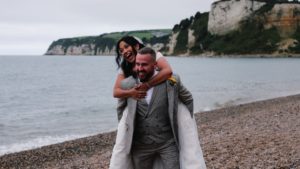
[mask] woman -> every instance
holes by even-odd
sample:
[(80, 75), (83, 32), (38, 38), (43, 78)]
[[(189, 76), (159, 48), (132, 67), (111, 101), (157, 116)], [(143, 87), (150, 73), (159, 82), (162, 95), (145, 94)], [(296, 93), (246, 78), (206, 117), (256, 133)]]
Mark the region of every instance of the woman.
[[(126, 154), (124, 150), (125, 148), (124, 139), (126, 136), (126, 124), (125, 120), (127, 116), (126, 105), (126, 97), (132, 97), (138, 99), (144, 98), (146, 96), (146, 92), (149, 88), (166, 80), (171, 76), (172, 72), (171, 67), (163, 56), (158, 51), (156, 60), (159, 71), (151, 80), (134, 87), (135, 83), (130, 86), (122, 86), (121, 84), (122, 80), (131, 76), (135, 77), (134, 66), (135, 58), (138, 49), (144, 47), (141, 41), (131, 36), (125, 36), (118, 41), (116, 49), (117, 53), (116, 61), (120, 69), (114, 88), (114, 97), (121, 98), (124, 99), (119, 99), (118, 108), (118, 117), (120, 121), (118, 127), (118, 131), (115, 145), (113, 151), (110, 165), (110, 169), (133, 169), (130, 155)], [(198, 138), (197, 127), (194, 118), (190, 116), (190, 114), (185, 105), (179, 102), (178, 109), (178, 121), (180, 149), (180, 161), (182, 169), (206, 169)], [(154, 165), (154, 169), (162, 169), (162, 165), (158, 157)]]

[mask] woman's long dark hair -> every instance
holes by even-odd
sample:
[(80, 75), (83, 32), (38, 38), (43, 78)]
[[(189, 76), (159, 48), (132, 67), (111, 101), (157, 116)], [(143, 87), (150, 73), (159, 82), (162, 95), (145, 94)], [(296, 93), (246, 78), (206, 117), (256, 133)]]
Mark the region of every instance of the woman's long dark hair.
[(120, 67), (123, 70), (125, 78), (126, 77), (128, 77), (132, 75), (135, 76), (135, 74), (133, 70), (134, 66), (135, 63), (131, 63), (127, 61), (125, 60), (127, 59), (122, 59), (122, 54), (121, 56), (119, 46), (120, 42), (124, 41), (126, 43), (131, 46), (134, 54), (136, 57), (137, 52), (135, 48), (135, 47), (138, 43), (140, 49), (144, 47), (144, 43), (143, 45), (141, 41), (140, 43), (135, 37), (131, 36), (124, 36), (118, 41), (116, 46), (116, 50), (117, 56), (116, 54), (116, 59), (115, 59), (119, 69)]

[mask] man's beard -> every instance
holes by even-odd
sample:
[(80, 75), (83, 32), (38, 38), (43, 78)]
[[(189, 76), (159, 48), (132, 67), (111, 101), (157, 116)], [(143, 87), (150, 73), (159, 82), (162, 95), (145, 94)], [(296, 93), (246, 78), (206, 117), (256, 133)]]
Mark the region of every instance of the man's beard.
[[(141, 83), (142, 82), (148, 82), (146, 81), (150, 80), (154, 73), (154, 71), (152, 72), (147, 73), (144, 71), (140, 71), (142, 72), (137, 72), (137, 75)], [(142, 73), (144, 74), (144, 78), (141, 78), (139, 74)]]

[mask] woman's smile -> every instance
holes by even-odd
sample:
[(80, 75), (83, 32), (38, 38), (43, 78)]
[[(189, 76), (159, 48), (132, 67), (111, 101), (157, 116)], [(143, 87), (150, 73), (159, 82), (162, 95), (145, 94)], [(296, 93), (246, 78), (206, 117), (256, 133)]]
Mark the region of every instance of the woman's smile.
[(135, 58), (134, 54), (131, 52), (126, 52), (126, 54), (125, 52), (123, 56), (128, 62), (133, 63), (135, 59)]

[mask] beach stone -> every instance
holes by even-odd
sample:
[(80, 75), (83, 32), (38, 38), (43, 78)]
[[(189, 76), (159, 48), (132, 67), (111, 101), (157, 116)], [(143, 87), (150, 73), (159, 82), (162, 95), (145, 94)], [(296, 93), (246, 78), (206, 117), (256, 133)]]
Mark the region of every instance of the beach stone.
[[(290, 96), (227, 107), (195, 114), (198, 127), (200, 141), (206, 163), (208, 169), (300, 169), (300, 95)], [(100, 169), (108, 169), (111, 153), (115, 140), (116, 132), (110, 132), (58, 144), (46, 146), (41, 148), (22, 152), (4, 155), (0, 157), (0, 169)]]

